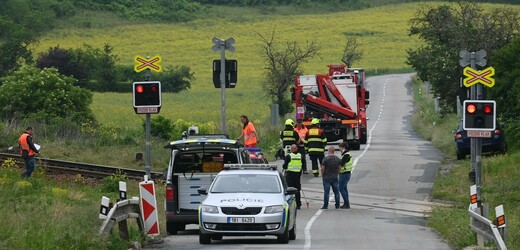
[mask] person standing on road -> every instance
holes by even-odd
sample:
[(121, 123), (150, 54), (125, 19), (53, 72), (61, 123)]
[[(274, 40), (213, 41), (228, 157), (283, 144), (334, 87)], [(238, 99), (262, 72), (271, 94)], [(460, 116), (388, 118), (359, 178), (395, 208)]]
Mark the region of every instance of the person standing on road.
[[(284, 130), (280, 131), (280, 138), (282, 141), (282, 147), (283, 151), (288, 145), (289, 147), (294, 144), (298, 144), (300, 139), (298, 134), (294, 129), (294, 121), (291, 119), (287, 119), (285, 123), (285, 125)], [(285, 152), (288, 153), (290, 152)]]
[(25, 165), (25, 171), (22, 175), (21, 174), (22, 178), (26, 178), (30, 177), (32, 173), (35, 169), (35, 160), (34, 158), (35, 154), (39, 153), (38, 149), (36, 149), (35, 145), (34, 145), (32, 137), (33, 131), (32, 127), (28, 126), (23, 134), (18, 138), (21, 157), (24, 159)]
[(299, 136), (300, 140), (298, 144), (297, 145), (302, 158), (302, 173), (304, 174), (308, 174), (306, 162), (306, 155), (304, 141), (308, 130), (304, 124), (303, 124), (301, 119), (298, 119), (296, 125), (294, 129), (297, 133)]
[(313, 118), (311, 121), (311, 128), (307, 132), (305, 138), (305, 147), (308, 153), (311, 160), (312, 166), (312, 171), (315, 177), (318, 177), (319, 173), (318, 166), (318, 162), (321, 164), (324, 157), (324, 153), (327, 141), (327, 140), (323, 131), (319, 126), (319, 119)]
[(242, 115), (240, 118), (243, 125), (242, 133), (241, 134), (236, 140), (240, 140), (244, 137), (244, 147), (247, 148), (256, 148), (259, 141), (257, 133), (253, 124), (251, 123), (246, 115)]
[(288, 186), (298, 189), (298, 191), (295, 196), (296, 199), (297, 209), (301, 209), (301, 197), (300, 193), (301, 189), (301, 179), (300, 181), (302, 166), (301, 154), (298, 152), (299, 150), (296, 144), (292, 144), (290, 147), (291, 153), (288, 154), (284, 159), (283, 169), (286, 170), (286, 181)]
[(341, 153), (341, 166), (339, 172), (339, 191), (345, 203), (339, 208), (346, 209), (350, 208), (348, 188), (347, 187), (349, 181), (351, 177), (351, 173), (353, 169), (353, 159), (349, 153), (348, 148), (348, 142), (342, 142), (339, 146)]
[(338, 178), (339, 170), (341, 162), (340, 158), (334, 154), (334, 147), (328, 147), (328, 155), (323, 159), (321, 167), (321, 171), (323, 183), (324, 191), (324, 203), (321, 209), (328, 209), (329, 197), (330, 188), (332, 188), (334, 194), (335, 202), (335, 208), (338, 209), (340, 208), (340, 197), (338, 185)]

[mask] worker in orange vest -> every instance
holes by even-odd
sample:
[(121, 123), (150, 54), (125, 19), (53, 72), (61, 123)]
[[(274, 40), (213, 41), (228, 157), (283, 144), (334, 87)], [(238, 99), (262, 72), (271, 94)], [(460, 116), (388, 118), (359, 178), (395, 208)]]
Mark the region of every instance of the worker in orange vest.
[(21, 155), (25, 162), (25, 166), (26, 170), (22, 175), (23, 179), (24, 178), (30, 177), (32, 173), (35, 169), (35, 162), (34, 155), (40, 152), (37, 150), (33, 142), (32, 137), (33, 132), (32, 127), (29, 126), (24, 133), (20, 136), (18, 142), (19, 140), (20, 155)]
[(259, 141), (257, 133), (253, 124), (251, 123), (246, 115), (242, 115), (240, 118), (243, 125), (242, 134), (235, 140), (240, 140), (244, 137), (244, 147), (247, 148), (256, 148)]
[(302, 165), (302, 171), (304, 174), (308, 174), (307, 168), (306, 165), (306, 152), (304, 142), (306, 134), (308, 130), (304, 124), (303, 124), (301, 119), (297, 119), (297, 123), (294, 129), (298, 134), (300, 139), (299, 143), (297, 144), (299, 151), (301, 155)]

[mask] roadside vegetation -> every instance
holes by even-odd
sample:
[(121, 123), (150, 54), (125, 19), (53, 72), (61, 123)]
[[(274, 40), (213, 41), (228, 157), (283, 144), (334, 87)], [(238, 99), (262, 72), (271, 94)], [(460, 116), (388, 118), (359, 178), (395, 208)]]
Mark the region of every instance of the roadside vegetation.
[[(427, 224), (440, 232), (450, 245), (458, 249), (477, 244), (475, 233), (469, 228), (469, 216), (467, 210), (470, 203), (469, 189), (472, 184), (469, 180), (470, 160), (456, 161), (454, 136), (449, 132), (457, 127), (459, 119), (456, 115), (445, 115), (435, 112), (433, 95), (427, 92), (425, 83), (415, 79), (413, 83), (415, 101), (413, 121), (414, 127), (422, 137), (430, 141), (445, 154), (444, 158), (433, 189), (432, 196), (434, 200), (451, 204), (449, 207), (435, 207)], [(506, 244), (509, 249), (520, 249), (520, 212), (517, 208), (520, 204), (520, 186), (518, 180), (520, 176), (520, 153), (516, 147), (509, 147), (509, 152), (504, 155), (486, 155), (483, 159), (483, 185), (482, 194), (483, 202), (490, 205), (489, 219), (495, 218), (494, 207), (503, 204), (507, 221), (507, 227)]]

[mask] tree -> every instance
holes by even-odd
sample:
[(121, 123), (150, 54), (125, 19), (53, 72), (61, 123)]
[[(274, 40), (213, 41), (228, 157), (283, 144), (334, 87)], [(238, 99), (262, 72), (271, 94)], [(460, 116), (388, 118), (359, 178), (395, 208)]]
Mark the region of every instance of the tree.
[(318, 54), (319, 50), (314, 41), (308, 42), (303, 48), (297, 41), (288, 41), (281, 45), (275, 41), (275, 32), (273, 31), (270, 37), (266, 37), (260, 34), (259, 33), (262, 43), (261, 48), (263, 57), (266, 64), (265, 72), (266, 76), (265, 83), (263, 87), (267, 95), (272, 101), (274, 103), (279, 105), (279, 114), (282, 118), (284, 115), (293, 111), (293, 107), (287, 92), (289, 88), (293, 83), (295, 76), (302, 73), (301, 64), (307, 61)]
[(88, 75), (87, 70), (79, 61), (74, 59), (68, 50), (60, 48), (57, 46), (55, 47), (49, 48), (47, 52), (40, 54), (36, 61), (36, 67), (41, 69), (53, 67), (57, 69), (60, 74), (73, 77), (79, 80), (86, 79)]
[(36, 61), (36, 66), (41, 69), (51, 67), (57, 68), (61, 74), (74, 77), (78, 80), (76, 84), (81, 87), (84, 87), (94, 91), (113, 91), (119, 89), (115, 85), (119, 82), (118, 69), (116, 66), (117, 57), (113, 53), (113, 48), (109, 44), (105, 44), (102, 49), (98, 49), (84, 43), (83, 48), (62, 49), (58, 47), (51, 48), (45, 53), (40, 54)]
[(518, 120), (518, 114), (520, 114), (520, 60), (517, 59), (520, 58), (520, 38), (517, 38), (514, 42), (501, 48), (494, 56), (494, 61), (496, 84), (490, 89), (489, 94), (490, 99), (494, 99), (497, 103), (497, 108), (498, 112), (504, 119), (509, 121), (514, 120)]
[(29, 48), (30, 45), (36, 42), (38, 35), (51, 28), (56, 14), (52, 13), (50, 1), (42, 0), (4, 0), (1, 5), (0, 12), (0, 77), (5, 76), (20, 67), (24, 62), (28, 63), (32, 63), (32, 54)]
[(488, 64), (492, 63), (494, 51), (509, 43), (519, 33), (519, 14), (511, 9), (497, 9), (484, 11), (478, 3), (460, 1), (455, 5), (442, 5), (437, 7), (425, 6), (418, 10), (414, 18), (410, 20), (410, 36), (416, 35), (426, 43), (414, 50), (408, 50), (407, 63), (415, 68), (420, 79), (431, 83), (435, 96), (439, 97), (443, 112), (447, 113), (455, 111), (456, 103), (456, 96), (459, 92), (459, 80), (462, 76), (462, 70), (459, 65), (459, 51), (464, 49), (470, 51), (486, 50), (488, 55)]
[(0, 114), (5, 118), (23, 119), (35, 115), (48, 121), (58, 118), (63, 118), (78, 124), (86, 122), (94, 121), (94, 116), (89, 106), (92, 102), (92, 93), (88, 90), (74, 86), (75, 78), (60, 75), (56, 68), (48, 68), (41, 70), (37, 68), (27, 66), (21, 68), (3, 79), (3, 84), (0, 88)]
[(363, 52), (359, 50), (359, 43), (358, 43), (356, 38), (354, 37), (345, 36), (346, 38), (345, 45), (342, 56), (341, 60), (347, 67), (348, 68), (352, 67), (353, 63), (356, 61), (361, 59), (363, 55)]

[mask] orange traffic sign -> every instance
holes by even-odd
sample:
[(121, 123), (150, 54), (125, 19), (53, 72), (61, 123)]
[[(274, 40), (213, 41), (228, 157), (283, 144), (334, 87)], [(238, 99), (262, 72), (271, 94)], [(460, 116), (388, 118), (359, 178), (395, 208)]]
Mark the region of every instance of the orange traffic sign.
[(491, 77), (495, 75), (495, 71), (493, 67), (489, 67), (485, 69), (480, 71), (473, 69), (470, 67), (465, 67), (463, 71), (463, 72), (466, 77), (463, 81), (464, 86), (469, 87), (475, 84), (480, 83), (485, 85), (489, 87), (493, 87), (495, 83), (495, 79)]
[(158, 62), (161, 62), (161, 58), (160, 56), (156, 56), (149, 59), (140, 56), (136, 56), (134, 60), (137, 64), (133, 67), (136, 72), (140, 72), (146, 69), (149, 69), (157, 72), (161, 72), (162, 69)]

